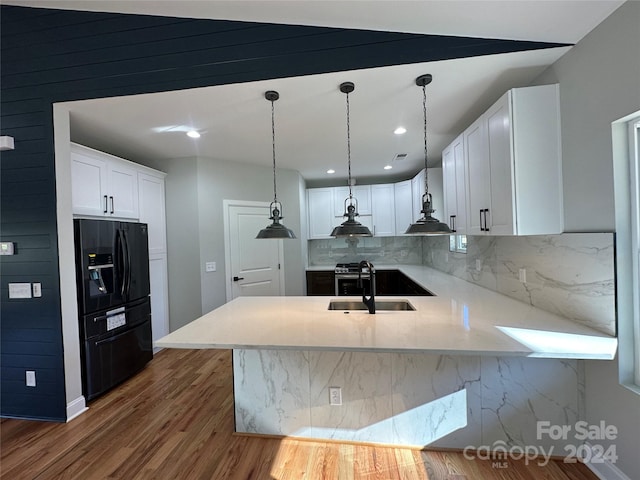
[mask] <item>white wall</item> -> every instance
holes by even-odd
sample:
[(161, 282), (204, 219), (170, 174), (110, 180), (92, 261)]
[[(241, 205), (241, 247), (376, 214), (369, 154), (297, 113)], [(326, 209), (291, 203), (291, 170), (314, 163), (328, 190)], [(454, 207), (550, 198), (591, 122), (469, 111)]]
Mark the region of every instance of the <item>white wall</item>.
[[(611, 123), (640, 109), (640, 1), (628, 1), (559, 60), (537, 80), (538, 84), (560, 82), (562, 124), (565, 225), (566, 231), (613, 231), (615, 226), (614, 185)], [(594, 425), (602, 420), (618, 428), (619, 434), (615, 440), (601, 443), (605, 445), (615, 444), (619, 458), (615, 465), (631, 479), (640, 479), (640, 457), (638, 453), (638, 441), (640, 437), (640, 396), (620, 385), (618, 361), (608, 362), (587, 361), (586, 366), (586, 420)], [(618, 322), (627, 326), (631, 319), (621, 313), (626, 309), (619, 305)]]
[[(193, 234), (199, 236), (199, 257), (200, 287), (202, 314), (226, 303), (226, 286), (227, 277), (224, 267), (225, 252), (224, 247), (223, 212), (223, 199), (270, 202), (273, 198), (272, 169), (246, 164), (221, 161), (203, 157), (196, 159), (197, 167), (197, 185), (184, 184), (184, 189), (197, 189), (198, 231)], [(301, 233), (299, 187), (300, 175), (297, 171), (282, 169), (277, 171), (278, 198), (283, 203), (284, 224), (295, 232), (298, 239), (287, 241), (284, 260), (285, 270), (285, 294), (290, 295), (303, 295), (304, 265), (302, 255), (302, 242), (305, 238)], [(218, 267), (216, 272), (204, 272), (204, 263), (208, 261), (215, 261)], [(166, 202), (174, 202), (174, 195), (181, 195), (177, 190)], [(170, 270), (170, 282), (179, 282), (181, 277), (173, 278)], [(176, 247), (169, 244), (169, 258)], [(177, 319), (178, 324), (188, 323)], [(265, 227), (270, 221), (265, 217)]]
[(197, 184), (197, 158), (185, 158), (166, 162), (162, 169), (168, 174), (165, 181), (166, 201), (168, 257), (170, 328), (171, 332), (202, 315), (201, 300), (201, 292), (199, 228)]

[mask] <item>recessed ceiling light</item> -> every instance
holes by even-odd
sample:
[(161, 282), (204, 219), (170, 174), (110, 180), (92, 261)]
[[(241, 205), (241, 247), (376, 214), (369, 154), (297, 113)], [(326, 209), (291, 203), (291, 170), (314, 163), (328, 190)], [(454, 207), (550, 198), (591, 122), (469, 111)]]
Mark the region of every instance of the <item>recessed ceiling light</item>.
[(335, 170), (333, 169), (328, 169), (327, 172), (327, 174), (334, 174), (335, 172)]
[(188, 136), (191, 138), (200, 138), (200, 136), (201, 136), (199, 132), (195, 130), (191, 130), (187, 132), (187, 136)]
[(399, 126), (394, 130), (394, 134), (399, 135), (405, 134), (407, 131), (405, 127)]
[(385, 170), (389, 170), (393, 168), (391, 165), (388, 165), (384, 166), (384, 168)]

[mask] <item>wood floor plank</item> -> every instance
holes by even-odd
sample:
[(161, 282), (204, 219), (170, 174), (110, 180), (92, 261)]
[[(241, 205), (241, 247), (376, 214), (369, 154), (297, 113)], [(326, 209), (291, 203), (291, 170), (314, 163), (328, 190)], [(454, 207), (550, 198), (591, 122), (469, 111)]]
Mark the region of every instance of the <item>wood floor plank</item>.
[(0, 420), (0, 478), (8, 480), (90, 480), (97, 479), (150, 480), (363, 480), (454, 480), (499, 479), (598, 480), (585, 466), (554, 461), (543, 468), (509, 460), (508, 468), (496, 468), (490, 461), (466, 460), (461, 452), (441, 451), (425, 451), (348, 443), (243, 436), (234, 434), (234, 415), (231, 352), (222, 350), (165, 350), (160, 352), (140, 374), (92, 402), (87, 412), (66, 424), (4, 419)]

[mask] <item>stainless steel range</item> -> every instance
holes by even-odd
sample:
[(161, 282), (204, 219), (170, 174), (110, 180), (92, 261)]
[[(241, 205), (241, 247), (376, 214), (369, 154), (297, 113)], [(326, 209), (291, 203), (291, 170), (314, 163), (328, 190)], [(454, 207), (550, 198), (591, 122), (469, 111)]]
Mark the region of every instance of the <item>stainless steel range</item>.
[[(355, 262), (353, 263), (338, 263), (335, 267), (335, 294), (338, 296), (343, 296), (362, 295), (363, 288), (357, 286), (359, 267), (359, 263)], [(368, 274), (368, 268), (364, 267), (362, 271), (362, 284), (366, 291), (370, 291), (370, 280)]]

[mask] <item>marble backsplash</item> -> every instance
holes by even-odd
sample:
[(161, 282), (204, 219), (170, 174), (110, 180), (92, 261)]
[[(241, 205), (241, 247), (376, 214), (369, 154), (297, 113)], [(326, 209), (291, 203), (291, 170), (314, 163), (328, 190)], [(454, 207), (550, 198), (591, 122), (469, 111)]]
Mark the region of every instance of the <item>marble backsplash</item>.
[[(376, 264), (406, 264), (427, 266), (591, 327), (611, 335), (616, 335), (614, 233), (564, 233), (566, 234), (515, 237), (507, 236), (467, 236), (467, 253), (449, 252), (449, 236), (421, 237), (377, 237), (356, 239), (349, 241), (342, 239), (316, 240), (309, 241), (309, 266), (332, 266), (339, 262), (354, 262), (365, 258)], [(521, 282), (519, 278), (521, 268), (526, 270), (526, 282)]]
[(406, 236), (404, 237), (367, 237), (348, 239), (342, 239), (310, 240), (308, 244), (309, 266), (333, 266), (337, 263), (357, 262), (365, 258), (375, 264), (394, 264), (417, 265), (422, 264), (422, 238)]
[[(483, 236), (468, 237), (467, 254), (449, 252), (449, 237), (424, 237), (422, 248), (422, 264), (484, 287), (550, 312), (586, 325), (611, 335), (616, 335), (615, 294), (615, 274), (614, 233), (567, 233), (565, 234), (515, 237)], [(526, 281), (520, 282), (520, 269), (525, 269)]]

